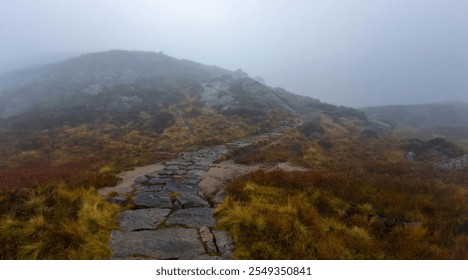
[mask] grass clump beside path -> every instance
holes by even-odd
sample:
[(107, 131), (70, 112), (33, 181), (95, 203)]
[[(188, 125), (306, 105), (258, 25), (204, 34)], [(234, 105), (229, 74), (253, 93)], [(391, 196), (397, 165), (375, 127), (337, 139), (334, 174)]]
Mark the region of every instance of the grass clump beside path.
[(0, 219), (0, 259), (109, 259), (112, 254), (108, 245), (110, 229), (115, 228), (115, 217), (119, 210), (118, 206), (107, 202), (92, 188), (69, 188), (65, 185), (55, 186), (39, 187), (22, 197), (22, 202)]
[(368, 170), (362, 173), (314, 172), (257, 171), (233, 181), (228, 187), (228, 196), (224, 203), (217, 208), (218, 227), (230, 231), (236, 248), (233, 255), (238, 259), (466, 259), (468, 255), (467, 249), (468, 239), (465, 230), (467, 220), (466, 189), (456, 185), (444, 185), (430, 177), (420, 177), (412, 170), (400, 173), (399, 176), (389, 176), (389, 171), (386, 167), (383, 173)]
[(0, 177), (3, 187), (0, 191), (0, 259), (108, 259), (112, 256), (109, 246), (109, 231), (116, 228), (115, 218), (120, 211), (120, 207), (107, 201), (97, 192), (95, 187), (101, 187), (113, 183), (114, 179), (104, 172), (95, 171), (89, 161), (28, 169), (22, 169), (0, 172)]

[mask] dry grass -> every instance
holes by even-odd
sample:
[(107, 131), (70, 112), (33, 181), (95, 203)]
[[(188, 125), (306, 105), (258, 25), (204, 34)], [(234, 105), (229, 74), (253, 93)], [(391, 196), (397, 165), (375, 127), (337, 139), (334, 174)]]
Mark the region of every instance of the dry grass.
[(0, 236), (2, 241), (0, 247), (0, 259), (108, 259), (112, 255), (108, 246), (109, 230), (115, 228), (115, 219), (120, 207), (105, 201), (93, 188), (70, 188), (63, 184), (57, 185), (52, 184), (45, 186), (38, 187), (23, 194), (23, 200), (19, 202), (9, 211), (0, 217)]
[[(228, 188), (228, 199), (217, 210), (218, 226), (231, 231), (236, 247), (235, 256), (241, 259), (468, 259), (466, 225), (468, 221), (467, 192), (468, 178), (464, 171), (447, 173), (433, 170), (430, 163), (422, 162), (409, 163), (402, 160), (402, 152), (397, 150), (398, 143), (385, 139), (363, 139), (350, 137), (346, 140), (332, 139), (336, 145), (330, 151), (318, 150), (318, 155), (325, 158), (314, 171), (300, 172), (273, 171), (268, 173), (257, 171), (233, 181)], [(294, 155), (283, 142), (274, 147), (260, 148), (258, 154), (266, 154), (273, 149), (273, 155), (288, 151), (285, 161), (302, 161), (305, 166), (313, 166), (303, 154), (313, 157), (310, 150), (302, 148)], [(254, 148), (239, 158), (252, 160), (256, 152)], [(313, 147), (304, 139), (294, 143), (301, 147)], [(405, 227), (405, 223), (417, 225), (412, 227)], [(264, 156), (253, 161), (265, 161)]]

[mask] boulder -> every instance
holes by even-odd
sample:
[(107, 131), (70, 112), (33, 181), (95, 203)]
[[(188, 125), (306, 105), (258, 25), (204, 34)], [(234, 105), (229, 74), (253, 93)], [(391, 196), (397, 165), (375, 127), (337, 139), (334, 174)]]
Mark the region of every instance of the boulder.
[(441, 161), (435, 164), (434, 167), (437, 169), (449, 171), (454, 170), (462, 170), (468, 167), (468, 154), (463, 156), (447, 160)]

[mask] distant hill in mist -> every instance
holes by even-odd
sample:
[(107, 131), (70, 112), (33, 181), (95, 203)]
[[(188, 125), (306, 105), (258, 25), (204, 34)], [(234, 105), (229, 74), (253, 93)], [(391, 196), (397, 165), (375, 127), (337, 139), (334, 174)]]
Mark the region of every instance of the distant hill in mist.
[(361, 110), (365, 112), (370, 119), (389, 121), (397, 125), (407, 125), (421, 127), (468, 127), (468, 103), (464, 102), (447, 102), (445, 103), (440, 103), (416, 105), (398, 105), (362, 108)]

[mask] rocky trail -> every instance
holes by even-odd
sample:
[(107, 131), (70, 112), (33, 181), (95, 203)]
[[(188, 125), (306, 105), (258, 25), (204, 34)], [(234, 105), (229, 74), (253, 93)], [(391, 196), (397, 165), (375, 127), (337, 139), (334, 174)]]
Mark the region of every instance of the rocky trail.
[[(111, 232), (110, 243), (113, 253), (112, 259), (228, 259), (232, 257), (233, 245), (228, 232), (214, 229), (216, 221), (213, 215), (215, 202), (211, 200), (210, 195), (203, 191), (199, 187), (207, 172), (223, 155), (234, 149), (246, 146), (258, 140), (270, 137), (280, 138), (290, 127), (284, 127), (273, 132), (233, 142), (225, 145), (193, 151), (180, 153), (177, 158), (165, 164), (162, 170), (144, 175), (136, 179), (129, 199), (133, 202), (137, 209), (124, 211), (118, 218), (120, 229)], [(117, 201), (124, 202), (123, 198), (116, 197)]]

